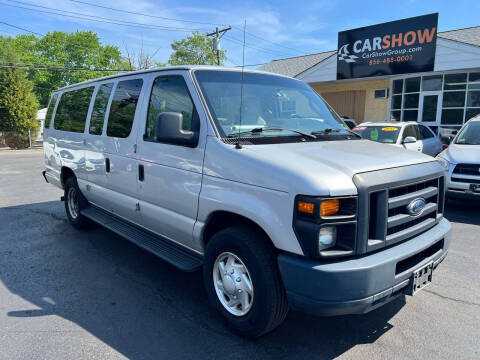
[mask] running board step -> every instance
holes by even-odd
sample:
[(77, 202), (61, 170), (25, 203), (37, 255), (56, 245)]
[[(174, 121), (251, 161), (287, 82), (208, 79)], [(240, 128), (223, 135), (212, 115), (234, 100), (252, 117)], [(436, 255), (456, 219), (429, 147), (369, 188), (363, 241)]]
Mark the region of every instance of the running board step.
[(180, 269), (187, 272), (197, 271), (202, 265), (202, 261), (201, 257), (175, 244), (168, 240), (126, 222), (92, 205), (81, 211), (81, 214), (95, 222), (114, 232), (159, 257), (163, 260)]

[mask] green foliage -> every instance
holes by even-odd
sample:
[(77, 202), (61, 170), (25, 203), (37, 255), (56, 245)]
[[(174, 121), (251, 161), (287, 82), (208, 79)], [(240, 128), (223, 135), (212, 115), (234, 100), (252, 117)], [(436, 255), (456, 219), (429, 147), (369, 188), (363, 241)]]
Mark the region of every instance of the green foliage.
[(25, 71), (14, 69), (2, 69), (0, 72), (0, 131), (7, 132), (6, 139), (7, 145), (16, 148), (28, 147), (28, 134), (29, 130), (32, 135), (36, 134), (40, 125), (36, 120), (36, 116), (38, 104), (34, 94), (33, 95), (31, 82), (27, 78)]
[[(9, 37), (0, 37), (0, 60), (2, 64), (28, 65), (37, 67), (74, 68), (85, 68), (93, 70), (102, 69), (119, 69), (125, 67), (125, 62), (117, 46), (102, 45), (96, 33), (89, 31), (77, 31), (73, 33), (55, 31), (39, 38), (34, 35), (19, 35), (15, 38)], [(33, 70), (29, 72), (28, 78), (34, 83), (34, 91), (42, 107), (46, 106), (52, 90), (62, 87), (66, 85), (116, 73), (114, 72), (80, 71), (63, 71)]]
[[(174, 41), (171, 45), (173, 52), (170, 57), (168, 63), (170, 65), (184, 65), (188, 64), (191, 65), (195, 64), (202, 65), (217, 65), (217, 56), (216, 51), (213, 50), (213, 40), (205, 35), (195, 31), (190, 35), (180, 40)], [(220, 63), (222, 66), (226, 58), (226, 51), (220, 49)]]

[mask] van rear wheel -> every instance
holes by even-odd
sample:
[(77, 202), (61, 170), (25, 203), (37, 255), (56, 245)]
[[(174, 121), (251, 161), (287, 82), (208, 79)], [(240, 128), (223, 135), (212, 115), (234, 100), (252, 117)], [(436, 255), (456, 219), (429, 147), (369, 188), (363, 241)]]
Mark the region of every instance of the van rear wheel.
[(256, 338), (273, 330), (284, 321), (288, 313), (288, 303), (283, 285), (279, 274), (275, 250), (262, 233), (248, 226), (236, 226), (219, 231), (211, 238), (206, 248), (203, 272), (205, 285), (210, 304), (219, 312), (229, 327), (243, 336), (251, 338)]
[(68, 178), (65, 184), (64, 195), (64, 200), (67, 217), (69, 221), (74, 227), (79, 228), (85, 228), (89, 224), (89, 220), (81, 214), (81, 210), (82, 210), (88, 206), (88, 202), (83, 195), (80, 190), (77, 183), (76, 178), (72, 176)]

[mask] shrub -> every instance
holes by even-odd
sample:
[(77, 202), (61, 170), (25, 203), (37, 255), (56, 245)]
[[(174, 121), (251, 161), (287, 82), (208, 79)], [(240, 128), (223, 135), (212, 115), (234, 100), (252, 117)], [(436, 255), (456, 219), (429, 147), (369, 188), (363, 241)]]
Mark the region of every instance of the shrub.
[(28, 135), (29, 129), (32, 136), (32, 142), (34, 141), (40, 124), (36, 120), (36, 116), (38, 105), (37, 101), (32, 91), (32, 85), (28, 80), (25, 72), (17, 69), (4, 69), (0, 71), (0, 131), (6, 132), (5, 137), (5, 141), (8, 146), (18, 149), (29, 147)]

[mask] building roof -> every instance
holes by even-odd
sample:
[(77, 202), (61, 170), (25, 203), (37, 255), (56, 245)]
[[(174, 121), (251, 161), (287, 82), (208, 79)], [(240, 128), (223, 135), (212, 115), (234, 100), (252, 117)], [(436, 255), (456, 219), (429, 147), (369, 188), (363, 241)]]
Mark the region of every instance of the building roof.
[(480, 26), (473, 27), (442, 32), (438, 32), (438, 37), (456, 41), (476, 46), (480, 46)]
[[(316, 65), (336, 53), (336, 50), (313, 54), (274, 60), (259, 67), (258, 70), (276, 73), (292, 77), (294, 77)], [(438, 33), (438, 38), (442, 38), (480, 47), (480, 26), (441, 32)]]
[(294, 77), (302, 72), (326, 59), (327, 58), (336, 53), (335, 49), (334, 51), (330, 51), (318, 53), (296, 57), (274, 60), (258, 68), (259, 70), (281, 74), (292, 77)]

